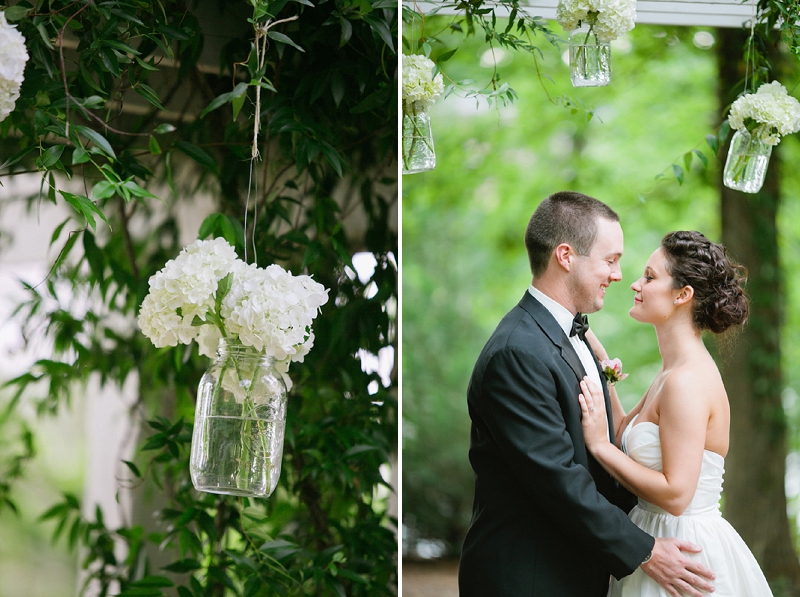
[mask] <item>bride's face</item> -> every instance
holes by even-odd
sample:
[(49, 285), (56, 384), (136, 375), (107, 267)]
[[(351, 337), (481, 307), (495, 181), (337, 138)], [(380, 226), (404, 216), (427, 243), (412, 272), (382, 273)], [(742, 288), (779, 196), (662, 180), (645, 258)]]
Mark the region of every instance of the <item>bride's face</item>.
[(667, 269), (667, 261), (662, 248), (659, 247), (650, 257), (645, 267), (643, 275), (630, 286), (635, 293), (634, 304), (629, 313), (637, 321), (655, 324), (666, 320), (673, 314), (675, 307), (673, 303), (679, 291), (673, 287), (673, 279)]

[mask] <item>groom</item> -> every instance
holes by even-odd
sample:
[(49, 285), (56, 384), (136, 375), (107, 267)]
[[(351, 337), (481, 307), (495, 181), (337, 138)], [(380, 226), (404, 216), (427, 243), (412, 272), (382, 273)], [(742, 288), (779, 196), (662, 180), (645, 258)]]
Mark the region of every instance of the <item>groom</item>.
[[(532, 216), (524, 236), (534, 281), (518, 305), (503, 318), (478, 358), (468, 388), (468, 407), (472, 422), (469, 458), (476, 478), (472, 520), (462, 550), (459, 572), (460, 597), (605, 597), (610, 573), (620, 579), (640, 567), (675, 596), (679, 588), (689, 595), (703, 597), (698, 589), (712, 590), (710, 570), (686, 557), (680, 550), (697, 552), (700, 548), (674, 539), (655, 539), (635, 526), (626, 515), (636, 498), (618, 485), (586, 451), (580, 420), (579, 381), (587, 375), (605, 390), (607, 412), (611, 413), (607, 388), (593, 353), (584, 340), (585, 320), (580, 314), (601, 310), (607, 286), (622, 279), (619, 263), (623, 250), (623, 235), (618, 215), (602, 202), (577, 192), (558, 192), (544, 199)], [(613, 437), (613, 425), (609, 413), (609, 434)]]

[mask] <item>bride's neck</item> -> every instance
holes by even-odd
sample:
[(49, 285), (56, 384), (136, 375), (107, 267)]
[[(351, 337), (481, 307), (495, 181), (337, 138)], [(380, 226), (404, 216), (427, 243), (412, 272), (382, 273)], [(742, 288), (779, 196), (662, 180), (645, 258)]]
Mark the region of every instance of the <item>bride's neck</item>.
[(690, 321), (678, 321), (670, 320), (661, 325), (656, 327), (656, 331), (659, 349), (663, 362), (664, 369), (669, 369), (679, 365), (687, 360), (692, 359), (697, 350), (705, 350), (700, 331)]

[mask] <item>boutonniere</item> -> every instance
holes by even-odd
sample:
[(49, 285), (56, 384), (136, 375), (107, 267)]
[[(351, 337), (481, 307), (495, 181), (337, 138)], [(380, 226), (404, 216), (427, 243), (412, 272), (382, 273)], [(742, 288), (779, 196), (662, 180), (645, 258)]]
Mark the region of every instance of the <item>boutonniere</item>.
[(629, 375), (626, 373), (622, 373), (622, 361), (618, 358), (613, 359), (608, 359), (600, 362), (601, 367), (607, 381), (610, 385), (614, 385), (617, 382), (625, 379)]

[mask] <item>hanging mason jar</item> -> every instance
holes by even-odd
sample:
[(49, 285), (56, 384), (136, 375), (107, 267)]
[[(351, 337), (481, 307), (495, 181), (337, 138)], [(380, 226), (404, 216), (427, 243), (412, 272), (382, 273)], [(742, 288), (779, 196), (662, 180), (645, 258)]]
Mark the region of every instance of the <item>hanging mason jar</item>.
[(232, 340), (221, 340), (217, 352), (217, 359), (203, 376), (199, 384), (191, 452), (190, 470), (194, 487), (201, 491), (242, 496), (267, 497), (275, 490), (280, 475), (284, 437), (287, 399), (286, 387), (280, 374), (275, 368), (273, 359)]
[(422, 172), (434, 169), (436, 165), (436, 161), (430, 117), (427, 112), (422, 111), (415, 113), (403, 113), (402, 144), (402, 174), (409, 174)]
[(757, 193), (762, 187), (773, 147), (761, 140), (756, 136), (751, 134), (746, 130), (737, 130), (733, 136), (730, 144), (723, 175), (724, 185), (732, 189), (748, 193)]
[(598, 40), (593, 27), (588, 21), (581, 21), (578, 28), (572, 31), (569, 38), (569, 59), (571, 80), (574, 87), (605, 86), (609, 84), (611, 79), (611, 49), (610, 42), (603, 42)]

